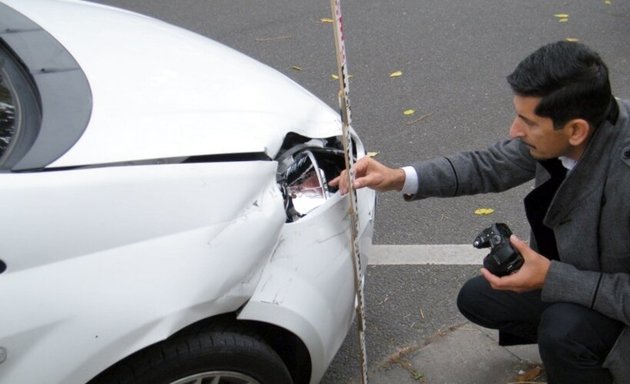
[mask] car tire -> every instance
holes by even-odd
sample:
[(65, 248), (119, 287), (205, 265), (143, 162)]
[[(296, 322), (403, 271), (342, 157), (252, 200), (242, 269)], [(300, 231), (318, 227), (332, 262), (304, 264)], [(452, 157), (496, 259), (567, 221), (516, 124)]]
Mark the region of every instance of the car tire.
[(293, 381), (286, 366), (278, 354), (257, 335), (235, 330), (222, 330), (170, 339), (152, 346), (115, 365), (93, 380), (88, 384), (193, 384), (202, 383), (239, 384), (292, 384)]

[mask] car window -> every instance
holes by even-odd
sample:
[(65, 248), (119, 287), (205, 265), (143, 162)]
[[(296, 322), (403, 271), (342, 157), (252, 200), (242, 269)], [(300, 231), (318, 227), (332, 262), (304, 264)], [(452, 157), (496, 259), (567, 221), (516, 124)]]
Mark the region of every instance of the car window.
[(11, 143), (16, 133), (16, 121), (15, 117), (16, 113), (16, 101), (12, 89), (10, 80), (8, 75), (5, 70), (0, 70), (0, 159), (2, 157)]

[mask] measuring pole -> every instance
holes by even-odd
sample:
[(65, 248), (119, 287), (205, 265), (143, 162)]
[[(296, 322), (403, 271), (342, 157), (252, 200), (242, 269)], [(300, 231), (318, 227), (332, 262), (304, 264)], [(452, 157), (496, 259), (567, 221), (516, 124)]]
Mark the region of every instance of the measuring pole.
[(357, 319), (357, 327), (360, 345), (362, 376), (362, 383), (367, 384), (367, 358), (365, 334), (366, 325), (365, 318), (365, 307), (361, 268), (361, 260), (358, 241), (359, 227), (356, 192), (353, 186), (354, 174), (353, 144), (350, 136), (351, 112), (349, 97), (349, 83), (343, 29), (343, 20), (341, 11), (340, 0), (331, 0), (331, 6), (334, 29), (339, 85), (339, 102), (342, 121), (342, 139), (348, 188), (349, 206), (349, 214), (351, 221), (351, 245), (353, 261), (355, 291), (358, 303), (356, 311)]

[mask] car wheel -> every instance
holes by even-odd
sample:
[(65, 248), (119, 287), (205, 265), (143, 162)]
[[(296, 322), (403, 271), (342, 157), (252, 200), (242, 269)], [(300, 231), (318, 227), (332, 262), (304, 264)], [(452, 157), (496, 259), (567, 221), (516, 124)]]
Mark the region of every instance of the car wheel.
[(169, 339), (148, 348), (117, 364), (90, 382), (90, 384), (121, 384), (125, 383), (144, 384), (293, 384), (288, 370), (283, 361), (275, 351), (256, 335), (232, 330), (228, 331), (224, 330)]

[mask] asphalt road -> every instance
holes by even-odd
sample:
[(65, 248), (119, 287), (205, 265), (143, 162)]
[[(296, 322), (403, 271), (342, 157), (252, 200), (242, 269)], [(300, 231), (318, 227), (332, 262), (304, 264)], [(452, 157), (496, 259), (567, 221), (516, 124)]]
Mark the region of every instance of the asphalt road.
[[(351, 79), (350, 88), (354, 126), (370, 150), (378, 152), (380, 161), (392, 166), (401, 166), (420, 160), (465, 149), (482, 148), (506, 136), (513, 117), (510, 91), (504, 79), (522, 58), (545, 43), (572, 38), (588, 44), (600, 53), (609, 66), (615, 95), (630, 99), (630, 3), (618, 0), (569, 2), (565, 0), (482, 0), (460, 1), (426, 0), (342, 0), (346, 46)], [(330, 77), (336, 71), (332, 25), (321, 20), (330, 17), (330, 3), (324, 0), (136, 0), (95, 0), (153, 16), (201, 33), (247, 54), (279, 70), (337, 109), (337, 82)], [(366, 282), (368, 313), (368, 345), (371, 367), (386, 367), (400, 349), (423, 341), (464, 321), (453, 304), (461, 282), (477, 273), (477, 266), (428, 266), (370, 266)], [(507, 222), (518, 236), (527, 237), (528, 231), (522, 207), (522, 197), (532, 186), (526, 185), (504, 193), (452, 199), (430, 199), (407, 204), (395, 193), (381, 194), (376, 215), (375, 244), (469, 244), (478, 231), (492, 222)], [(351, 333), (322, 381), (326, 384), (356, 382), (359, 373), (355, 335)], [(494, 214), (487, 216), (475, 215), (476, 208), (493, 208)], [(405, 117), (403, 110), (414, 109), (415, 115)], [(394, 71), (402, 71), (401, 77), (389, 77)]]

